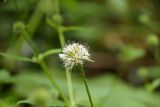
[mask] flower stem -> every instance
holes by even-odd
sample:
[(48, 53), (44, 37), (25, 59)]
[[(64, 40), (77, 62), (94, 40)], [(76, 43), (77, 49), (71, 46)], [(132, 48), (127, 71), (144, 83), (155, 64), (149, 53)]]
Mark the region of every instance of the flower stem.
[[(37, 58), (37, 60), (36, 60), (39, 65), (40, 65), (43, 70), (42, 70), (47, 77), (58, 92), (63, 99), (67, 106), (70, 107), (71, 107), (69, 101), (68, 100), (62, 92), (57, 84), (51, 75), (47, 66), (44, 60), (43, 59), (39, 59)], [(33, 53), (34, 51), (35, 56), (38, 57), (39, 51), (37, 47), (35, 45), (33, 41), (30, 37), (30, 36), (29, 32), (28, 32), (24, 30), (23, 32), (24, 38), (25, 40), (32, 49)], [(54, 52), (52, 51), (50, 52), (46, 54), (49, 54)], [(61, 50), (55, 50), (57, 51), (53, 51), (55, 52), (56, 52)]]
[(59, 14), (60, 9), (59, 8), (59, 0), (55, 0), (55, 6), (56, 14)]
[(58, 28), (58, 33), (61, 46), (62, 48), (65, 44), (65, 40), (62, 27), (59, 25)]
[(74, 97), (73, 92), (72, 81), (71, 72), (68, 70), (66, 70), (66, 74), (68, 87), (69, 95), (71, 106), (74, 107), (75, 105)]
[(40, 65), (44, 72), (44, 73), (51, 82), (52, 84), (58, 92), (63, 99), (67, 105), (69, 107), (71, 107), (69, 102), (65, 96), (62, 92), (59, 87), (55, 81), (52, 77), (47, 67), (45, 62), (42, 60), (40, 62), (39, 60), (39, 65)]
[(87, 93), (91, 107), (94, 107), (91, 96), (87, 82), (87, 81), (84, 70), (83, 65), (80, 66), (82, 67), (80, 67), (83, 79)]
[(56, 54), (61, 52), (61, 49), (53, 49), (49, 50), (41, 54), (42, 59), (43, 59), (48, 56), (51, 55)]
[[(58, 33), (61, 46), (62, 48), (65, 44), (65, 40), (62, 27), (60, 22), (59, 24), (58, 22), (57, 29)], [(56, 14), (59, 15), (60, 15), (59, 1), (60, 0), (55, 0), (55, 6)]]

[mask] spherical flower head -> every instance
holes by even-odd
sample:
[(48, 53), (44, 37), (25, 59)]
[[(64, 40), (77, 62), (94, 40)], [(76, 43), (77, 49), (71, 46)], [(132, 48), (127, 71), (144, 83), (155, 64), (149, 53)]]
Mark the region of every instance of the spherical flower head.
[(69, 70), (72, 70), (75, 65), (80, 65), (78, 64), (83, 65), (84, 63), (84, 61), (89, 61), (94, 62), (90, 59), (90, 55), (87, 48), (83, 45), (79, 43), (72, 43), (67, 45), (62, 49), (62, 53), (60, 54), (59, 55), (60, 59), (63, 61), (64, 65), (65, 68)]

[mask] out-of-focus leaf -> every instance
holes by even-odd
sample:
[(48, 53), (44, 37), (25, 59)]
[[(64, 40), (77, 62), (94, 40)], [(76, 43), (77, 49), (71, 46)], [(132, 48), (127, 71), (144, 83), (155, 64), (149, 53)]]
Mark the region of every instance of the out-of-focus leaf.
[(159, 78), (160, 77), (160, 73), (159, 70), (160, 72), (160, 67), (158, 66), (151, 66), (149, 67), (145, 67), (139, 68), (138, 73), (137, 71), (138, 76), (142, 79), (152, 79)]
[(129, 62), (142, 57), (145, 55), (145, 50), (138, 48), (135, 47), (130, 45), (125, 45), (121, 47), (121, 54), (120, 52), (119, 57), (122, 61)]
[[(110, 75), (111, 76), (105, 76), (107, 75), (94, 79), (89, 80), (89, 84), (88, 82), (91, 92), (91, 93), (95, 107), (108, 107), (106, 106), (113, 107), (154, 107), (159, 107), (159, 101), (160, 97), (159, 97), (155, 95), (151, 95), (142, 89), (140, 88), (135, 88), (123, 83), (123, 82), (118, 79), (115, 78)], [(82, 83), (76, 83), (80, 85), (80, 86), (75, 89), (76, 94), (76, 98), (75, 98), (78, 103), (87, 107), (89, 106), (89, 103), (87, 95), (84, 88), (84, 84)]]
[(29, 99), (25, 99), (27, 100), (22, 100), (17, 102), (17, 105), (24, 104), (28, 104), (33, 105), (33, 102)]
[(6, 70), (1, 69), (0, 72), (0, 82), (10, 82), (11, 81), (11, 77), (8, 71)]
[(11, 107), (11, 105), (7, 102), (3, 101), (2, 99), (2, 102), (0, 98), (0, 107)]
[(1, 56), (12, 59), (21, 61), (30, 62), (35, 62), (33, 60), (29, 58), (16, 55), (3, 53), (0, 53)]
[(158, 46), (159, 42), (159, 40), (158, 36), (154, 34), (151, 34), (147, 36), (146, 40), (147, 44), (153, 47)]
[(128, 1), (126, 0), (117, 0), (119, 1), (115, 0), (106, 0), (107, 3), (105, 4), (109, 4), (107, 6), (109, 7), (110, 11), (114, 12), (112, 13), (117, 13), (121, 15), (125, 15), (127, 12), (129, 7), (128, 6)]
[(160, 86), (160, 78), (157, 79), (156, 79), (151, 83), (146, 85), (146, 87), (149, 92), (153, 92), (156, 88)]
[[(113, 107), (159, 107), (159, 101), (160, 97), (157, 95), (153, 93), (152, 95), (148, 93), (144, 89), (140, 88), (136, 88), (131, 86), (124, 83), (119, 79), (111, 75), (105, 75), (95, 78), (91, 79), (91, 78), (88, 79), (88, 83), (91, 94), (95, 107), (108, 107), (106, 106)], [(27, 94), (24, 96), (28, 96), (28, 90), (32, 91), (43, 87), (47, 87), (54, 90), (55, 92), (54, 88), (46, 78), (40, 73), (39, 74), (31, 72), (25, 72), (27, 73), (19, 74), (19, 76), (13, 77), (16, 79), (14, 80), (16, 85), (15, 90), (16, 93), (20, 93), (17, 95), (24, 95), (25, 92)], [(73, 75), (73, 86), (75, 98), (75, 100), (77, 104), (83, 106), (88, 107), (90, 106), (86, 91), (84, 85), (83, 80)], [(53, 76), (61, 89), (65, 94), (66, 95), (68, 95), (66, 90), (67, 88), (66, 82), (65, 75), (63, 72), (57, 71), (56, 73), (55, 71)], [(57, 101), (56, 105), (64, 105), (58, 102)], [(53, 98), (53, 102), (55, 101)]]

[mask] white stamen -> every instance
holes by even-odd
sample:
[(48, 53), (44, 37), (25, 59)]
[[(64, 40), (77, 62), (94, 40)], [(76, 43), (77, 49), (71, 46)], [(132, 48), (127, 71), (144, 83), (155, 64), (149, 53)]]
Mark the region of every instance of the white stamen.
[(72, 70), (74, 66), (79, 64), (83, 65), (84, 63), (84, 61), (89, 61), (94, 62), (90, 59), (90, 55), (86, 47), (81, 44), (77, 43), (72, 43), (67, 45), (65, 46), (67, 47), (64, 47), (61, 54), (59, 54), (60, 59), (62, 60), (66, 69), (71, 70)]

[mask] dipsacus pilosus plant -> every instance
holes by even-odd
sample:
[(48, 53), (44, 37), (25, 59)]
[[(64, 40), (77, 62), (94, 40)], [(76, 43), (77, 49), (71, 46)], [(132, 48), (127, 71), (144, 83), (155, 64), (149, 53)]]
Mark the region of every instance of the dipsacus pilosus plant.
[(59, 55), (60, 58), (63, 62), (65, 68), (69, 70), (73, 70), (72, 69), (74, 66), (79, 64), (82, 65), (84, 64), (84, 61), (90, 61), (94, 62), (90, 59), (90, 55), (87, 48), (83, 45), (79, 43), (72, 43), (67, 45), (62, 49), (62, 53), (60, 54)]

